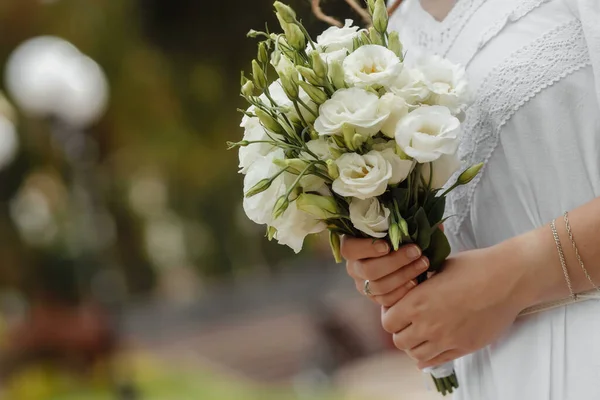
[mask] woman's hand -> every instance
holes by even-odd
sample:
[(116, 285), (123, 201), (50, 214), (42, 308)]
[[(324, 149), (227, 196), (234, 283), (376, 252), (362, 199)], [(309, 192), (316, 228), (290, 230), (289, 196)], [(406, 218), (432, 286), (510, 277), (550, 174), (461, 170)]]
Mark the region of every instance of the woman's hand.
[(520, 311), (529, 306), (531, 301), (524, 282), (528, 272), (518, 261), (509, 246), (497, 246), (488, 249), (469, 251), (448, 259), (442, 271), (414, 289), (392, 307), (382, 309), (382, 325), (387, 332), (392, 333), (395, 345), (417, 361), (419, 369), (439, 365), (473, 352), (493, 342), (513, 323)]
[(370, 239), (360, 239), (345, 237), (342, 243), (341, 250), (343, 256), (347, 261), (347, 272), (355, 281), (357, 290), (362, 294), (364, 289), (365, 280), (369, 280), (369, 287), (372, 294), (371, 298), (378, 303), (387, 307), (392, 306), (406, 295), (412, 289), (417, 285), (414, 279), (428, 269), (429, 263), (426, 257), (422, 257), (421, 249), (414, 245), (407, 245), (394, 252), (390, 252), (390, 247), (384, 240), (374, 241)]

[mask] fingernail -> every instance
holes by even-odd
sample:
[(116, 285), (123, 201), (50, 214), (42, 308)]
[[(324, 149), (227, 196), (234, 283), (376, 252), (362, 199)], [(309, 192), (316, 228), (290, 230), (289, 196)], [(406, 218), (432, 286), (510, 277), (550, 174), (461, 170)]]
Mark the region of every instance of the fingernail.
[(389, 251), (389, 245), (386, 243), (382, 241), (380, 241), (375, 244), (375, 248), (378, 253), (383, 254), (387, 254)]
[(416, 246), (410, 246), (407, 250), (407, 256), (411, 259), (415, 259), (415, 260), (421, 256), (421, 249)]
[(424, 258), (421, 258), (420, 263), (418, 267), (419, 270), (425, 270), (429, 268), (429, 262), (427, 258), (426, 257), (422, 257)]

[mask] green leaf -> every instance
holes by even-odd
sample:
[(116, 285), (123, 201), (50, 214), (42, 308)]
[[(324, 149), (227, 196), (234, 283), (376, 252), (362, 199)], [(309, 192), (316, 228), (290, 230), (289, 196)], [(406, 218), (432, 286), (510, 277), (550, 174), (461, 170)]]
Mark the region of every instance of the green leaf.
[(415, 215), (415, 221), (417, 225), (418, 229), (416, 241), (417, 245), (424, 251), (429, 247), (431, 238), (431, 227), (424, 209), (420, 207)]
[(392, 195), (399, 205), (400, 211), (402, 214), (404, 210), (405, 212), (405, 206), (407, 203), (410, 196), (410, 190), (406, 188), (395, 188), (391, 190)]
[(432, 206), (428, 211), (428, 215), (427, 215), (429, 223), (433, 226), (442, 220), (444, 214), (446, 202), (446, 197), (438, 197)]
[(431, 235), (431, 240), (430, 245), (428, 249), (424, 254), (429, 258), (430, 264), (430, 271), (438, 271), (448, 256), (450, 255), (451, 251), (450, 245), (445, 234), (439, 229), (435, 229)]

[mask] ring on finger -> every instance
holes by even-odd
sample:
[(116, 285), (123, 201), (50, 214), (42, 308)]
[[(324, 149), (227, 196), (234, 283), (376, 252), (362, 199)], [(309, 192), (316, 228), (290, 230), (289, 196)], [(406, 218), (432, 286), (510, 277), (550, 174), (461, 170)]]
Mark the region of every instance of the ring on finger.
[(373, 296), (373, 293), (371, 292), (370, 285), (370, 280), (365, 280), (364, 283), (363, 289), (363, 293), (368, 296), (371, 297)]

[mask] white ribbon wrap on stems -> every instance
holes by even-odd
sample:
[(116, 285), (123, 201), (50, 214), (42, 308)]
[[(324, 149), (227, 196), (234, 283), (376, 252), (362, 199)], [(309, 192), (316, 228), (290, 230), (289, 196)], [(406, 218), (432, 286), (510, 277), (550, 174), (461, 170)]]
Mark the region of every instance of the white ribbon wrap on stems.
[(454, 362), (449, 362), (440, 366), (424, 368), (421, 372), (431, 374), (434, 378), (438, 379), (445, 378), (451, 376), (454, 372)]

